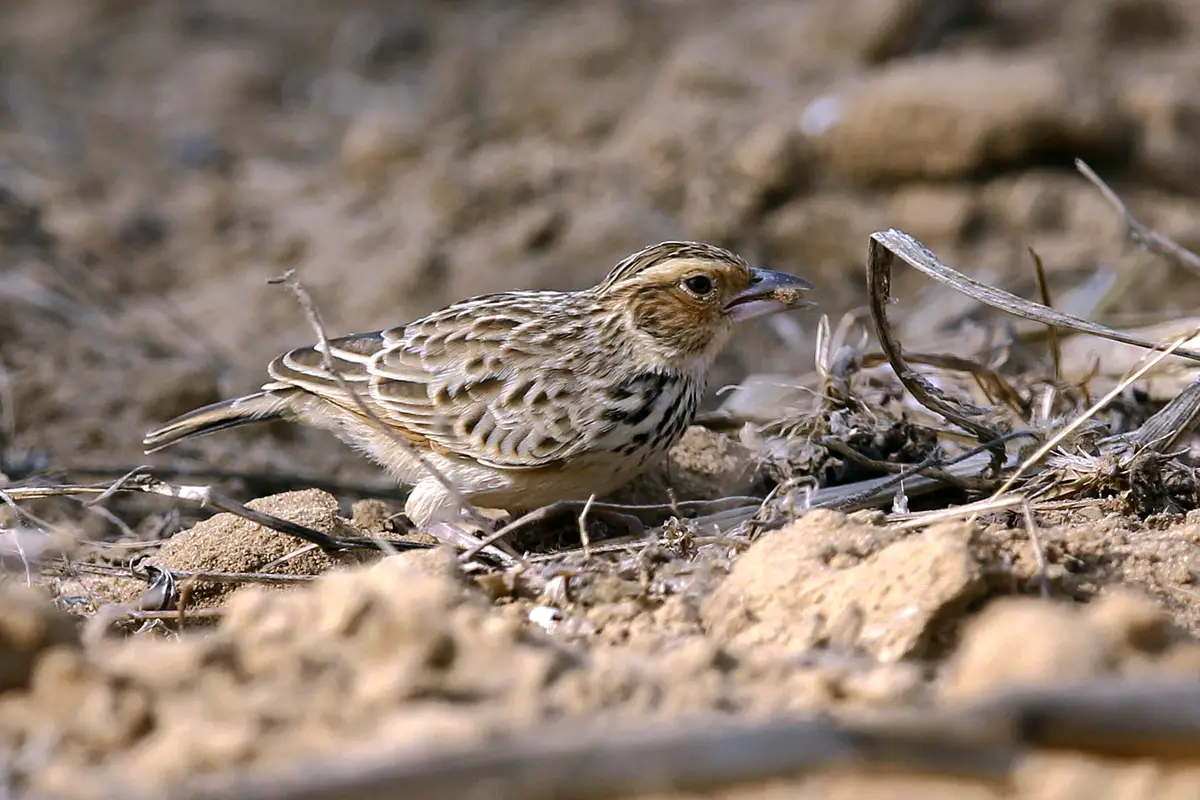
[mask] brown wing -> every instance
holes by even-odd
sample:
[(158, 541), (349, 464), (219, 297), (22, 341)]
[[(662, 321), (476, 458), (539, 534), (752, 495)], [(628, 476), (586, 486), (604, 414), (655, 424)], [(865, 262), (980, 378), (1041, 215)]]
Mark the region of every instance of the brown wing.
[[(300, 389), (350, 413), (362, 414), (358, 405), (326, 367), (324, 355), (318, 345), (291, 350), (274, 359), (268, 366), (268, 372), (273, 380), (263, 385), (263, 390), (268, 392), (290, 389)], [(369, 369), (370, 360), (384, 345), (384, 331), (376, 331), (329, 340), (329, 349), (334, 368), (349, 389), (372, 410), (379, 413), (373, 401), (370, 385), (373, 379)], [(425, 443), (424, 439), (412, 432), (397, 427), (397, 432), (414, 443)]]
[[(382, 419), (411, 440), (425, 442), (435, 449), (468, 457), (489, 465), (511, 469), (544, 467), (562, 461), (588, 449), (591, 439), (605, 430), (600, 414), (574, 396), (581, 389), (576, 341), (587, 332), (586, 320), (570, 314), (548, 312), (563, 295), (556, 293), (523, 293), (480, 298), (448, 308), (404, 327), (332, 340), (329, 347), (336, 369)], [(320, 351), (311, 347), (291, 351), (277, 358), (268, 369), (275, 382), (263, 388), (298, 387), (350, 411), (355, 405), (324, 367)]]

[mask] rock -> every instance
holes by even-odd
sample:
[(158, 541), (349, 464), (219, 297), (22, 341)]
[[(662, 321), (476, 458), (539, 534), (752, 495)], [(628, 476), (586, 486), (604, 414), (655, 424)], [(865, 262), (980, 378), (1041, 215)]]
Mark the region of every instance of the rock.
[[(719, 586), (702, 609), (705, 622), (719, 639), (741, 647), (772, 643), (800, 650), (826, 644), (864, 649), (883, 661), (928, 654), (940, 633), (969, 602), (983, 595), (985, 588), (981, 568), (969, 549), (970, 529), (960, 525), (942, 525), (878, 549), (894, 532), (850, 522), (840, 515), (812, 511), (795, 524), (758, 540), (735, 564), (728, 578)], [(859, 550), (861, 562), (846, 553)]]
[(351, 524), (365, 535), (378, 535), (393, 530), (392, 519), (395, 512), (388, 504), (381, 500), (370, 498), (365, 498), (356, 501), (351, 507)]
[(458, 581), (462, 576), (457, 557), (457, 553), (453, 548), (442, 546), (434, 548), (402, 551), (384, 558), (373, 568), (382, 570), (395, 569), (406, 573), (436, 578), (448, 581)]
[(986, 14), (987, 0), (864, 0), (848, 5), (840, 0), (823, 0), (819, 33), (828, 46), (833, 43), (842, 44), (866, 63), (879, 63), (916, 53), (933, 51), (953, 31), (975, 22)]
[[(297, 648), (310, 650), (310, 655), (332, 664), (341, 659), (336, 654), (319, 655), (319, 644), (352, 643), (363, 660), (393, 652), (398, 658), (401, 651), (411, 647), (413, 670), (438, 657), (437, 653), (449, 647), (450, 624), (446, 616), (453, 603), (453, 583), (435, 577), (413, 574), (400, 580), (394, 564), (381, 564), (363, 572), (324, 575), (311, 591), (291, 593), (284, 598), (258, 588), (231, 598), (221, 630), (236, 640), (243, 649), (244, 668), (251, 673), (282, 668)], [(389, 580), (398, 588), (392, 589)]]
[[(202, 521), (171, 538), (148, 563), (164, 570), (244, 573), (261, 571), (266, 565), (303, 550), (300, 554), (281, 562), (271, 569), (273, 573), (291, 575), (316, 575), (336, 567), (357, 563), (377, 556), (372, 553), (328, 554), (314, 548), (306, 548), (306, 543), (299, 538), (269, 529), (233, 514), (223, 513)], [(335, 536), (359, 535), (340, 515), (337, 500), (322, 490), (311, 489), (278, 494), (250, 501), (247, 507)], [(192, 608), (219, 605), (239, 584), (196, 581), (190, 599)]]
[(700, 426), (691, 426), (669, 454), (670, 477), (680, 496), (699, 497), (718, 497), (749, 493), (753, 489), (758, 477), (758, 465), (755, 453), (735, 439)]
[(978, 193), (980, 206), (989, 219), (1008, 231), (1025, 236), (1043, 232), (1067, 233), (1073, 237), (1101, 240), (1108, 249), (1120, 244), (1123, 236), (1123, 221), (1095, 188), (1074, 175), (1044, 169), (1027, 171), (1016, 175), (1000, 177), (984, 185)]
[(414, 112), (404, 115), (388, 110), (369, 110), (360, 114), (348, 125), (341, 142), (339, 157), (342, 166), (350, 176), (361, 179), (377, 178), (393, 164), (411, 157), (420, 149), (421, 121)]
[(1089, 624), (1100, 634), (1105, 635), (1128, 655), (1160, 653), (1167, 649), (1174, 639), (1167, 616), (1159, 605), (1148, 597), (1134, 590), (1124, 587), (1113, 587), (1088, 607)]
[(734, 144), (730, 157), (728, 174), (723, 182), (726, 187), (727, 201), (735, 220), (742, 221), (756, 214), (773, 199), (794, 195), (806, 183), (805, 154), (790, 114), (788, 118), (765, 120)]
[(957, 698), (989, 693), (1010, 686), (1066, 682), (1097, 677), (1111, 671), (1116, 664), (1112, 639), (1100, 635), (1087, 623), (1081, 610), (1072, 606), (1023, 598), (1005, 598), (994, 602), (967, 627), (958, 650), (952, 658), (944, 687), (946, 696)]
[(936, 252), (941, 248), (959, 244), (969, 233), (973, 222), (978, 218), (979, 210), (975, 192), (969, 187), (948, 186), (930, 183), (907, 185), (899, 188), (891, 194), (887, 206), (889, 224), (912, 235)]
[(1069, 78), (1059, 61), (1038, 57), (985, 58), (977, 56), (939, 56), (897, 63), (832, 96), (821, 99), (821, 124), (811, 121), (816, 105), (809, 106), (807, 130), (814, 135), (836, 171), (861, 183), (893, 182), (912, 178), (941, 179), (967, 177), (985, 169), (1015, 166), (1048, 152), (1066, 151), (1081, 156), (1111, 152), (1123, 146), (1122, 121), (1097, 87)]
[(0, 616), (0, 693), (27, 687), (32, 679), (35, 667), (46, 652), (58, 647), (77, 648), (79, 640), (77, 629), (66, 615), (58, 611), (48, 596), (25, 585), (14, 582), (2, 582), (0, 586), (0, 607), (4, 608)]
[(1200, 92), (1194, 82), (1177, 75), (1146, 71), (1132, 75), (1122, 82), (1120, 102), (1125, 115), (1134, 123), (1136, 131), (1134, 159), (1139, 170), (1168, 189), (1196, 194), (1200, 185)]
[[(516, 26), (505, 38), (504, 47), (497, 50), (484, 71), (488, 91), (481, 95), (493, 122), (502, 132), (536, 132), (569, 139), (589, 138), (607, 132), (645, 87), (645, 67), (658, 53), (660, 41), (644, 10), (637, 5), (598, 3), (563, 9), (562, 13), (542, 15), (536, 24)], [(582, 29), (588, 32), (586, 36), (577, 35)]]
[(767, 216), (761, 229), (774, 268), (801, 274), (821, 287), (821, 304), (846, 307), (862, 302), (862, 270), (870, 233), (895, 225), (881, 201), (848, 192), (824, 192), (788, 202)]
[(1092, 40), (1088, 44), (1097, 51), (1111, 56), (1118, 53), (1141, 50), (1169, 50), (1171, 44), (1187, 38), (1189, 26), (1186, 17), (1189, 3), (1181, 3), (1176, 0), (1092, 0), (1069, 4), (1064, 22), (1068, 29), (1075, 29)]

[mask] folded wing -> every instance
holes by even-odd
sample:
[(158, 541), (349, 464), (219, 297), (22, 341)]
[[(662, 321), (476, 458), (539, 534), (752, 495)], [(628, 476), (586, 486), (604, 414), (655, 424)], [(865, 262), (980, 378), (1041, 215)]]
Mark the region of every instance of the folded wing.
[(300, 388), (350, 413), (362, 413), (345, 389), (353, 390), (380, 418), (408, 440), (443, 453), (467, 457), (484, 464), (507, 469), (541, 468), (558, 463), (585, 449), (590, 416), (573, 395), (579, 390), (569, 354), (543, 337), (528, 335), (527, 326), (540, 327), (537, 317), (488, 312), (486, 305), (468, 310), (452, 307), (409, 326), (330, 340), (329, 353), (346, 389), (327, 369), (319, 346), (297, 349), (278, 357), (268, 368), (273, 381), (263, 389)]

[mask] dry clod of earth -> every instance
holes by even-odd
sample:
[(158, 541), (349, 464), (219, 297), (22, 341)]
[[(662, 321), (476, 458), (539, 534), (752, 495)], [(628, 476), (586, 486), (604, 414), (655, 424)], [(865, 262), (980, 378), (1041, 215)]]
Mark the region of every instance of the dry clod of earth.
[[(1198, 674), (1200, 649), (1171, 628), (1157, 603), (1120, 592), (1079, 608), (1029, 600), (995, 600), (974, 623), (966, 605), (988, 591), (983, 574), (991, 556), (963, 524), (948, 524), (909, 534), (867, 523), (864, 517), (815, 510), (787, 529), (766, 534), (744, 554), (701, 611), (709, 631), (673, 617), (642, 614), (624, 646), (567, 642), (534, 626), (521, 603), (496, 606), (462, 573), (448, 550), (409, 552), (350, 569), (338, 569), (289, 591), (249, 586), (225, 598), (226, 615), (212, 630), (170, 638), (101, 639), (81, 648), (66, 617), (20, 587), (11, 606), (32, 611), (5, 629), (27, 657), (23, 675), (0, 698), (0, 747), (39, 757), (20, 766), (20, 779), (33, 791), (82, 797), (120, 794), (133, 774), (145, 790), (222, 781), (235, 769), (271, 774), (336, 751), (342, 759), (401, 752), (413, 755), (489, 741), (563, 717), (640, 721), (680, 719), (713, 712), (763, 720), (784, 713), (901, 707), (932, 702), (937, 688), (949, 700), (971, 699), (992, 688), (1028, 680), (1127, 674)], [(937, 682), (925, 659), (945, 654), (962, 624), (967, 628)], [(1048, 775), (1069, 774), (1072, 762), (1059, 759), (1026, 767)], [(612, 612), (612, 604), (572, 610), (586, 619)]]
[(960, 645), (946, 666), (942, 688), (947, 697), (965, 698), (1015, 686), (1035, 687), (1056, 681), (1082, 681), (1114, 675), (1133, 667), (1154, 663), (1159, 670), (1171, 662), (1155, 663), (1174, 644), (1171, 659), (1182, 665), (1193, 659), (1196, 645), (1179, 642), (1179, 632), (1172, 630), (1164, 610), (1146, 597), (1118, 590), (1087, 605), (1048, 602), (1024, 598), (1000, 598), (967, 624)]
[(561, 716), (597, 715), (636, 720), (738, 710), (754, 718), (839, 704), (893, 704), (922, 691), (919, 672), (911, 665), (856, 664), (839, 659), (807, 661), (770, 649), (733, 654), (704, 637), (682, 637), (652, 654), (613, 648), (591, 652), (569, 649), (519, 617), (495, 613), (481, 593), (462, 580), (444, 552), (429, 551), (386, 558), (371, 566), (332, 572), (289, 592), (251, 586), (227, 598), (227, 616), (210, 632), (171, 639), (144, 637), (41, 652), (28, 690), (0, 695), (0, 746), (19, 752), (51, 739), (59, 743), (25, 776), (34, 791), (95, 798), (118, 790), (130, 774), (145, 788), (166, 788), (183, 779), (204, 781), (236, 768), (287, 770), (301, 760), (336, 751), (363, 758), (405, 742), (409, 755), (479, 742)]
[[(267, 565), (274, 564), (271, 573), (286, 575), (313, 575), (376, 558), (370, 551), (354, 551), (344, 554), (326, 553), (295, 538), (229, 513), (221, 513), (202, 521), (169, 539), (155, 555), (145, 560), (144, 565), (170, 571), (237, 573), (258, 573)], [(361, 534), (341, 515), (336, 498), (323, 490), (309, 489), (260, 498), (246, 504), (249, 508), (291, 521), (333, 536), (357, 536)], [(198, 580), (193, 583), (189, 607), (218, 607), (239, 585)], [(146, 586), (132, 581), (121, 581), (115, 584), (119, 602), (131, 603)]]
[(74, 648), (78, 646), (79, 639), (77, 627), (64, 615), (56, 611), (47, 593), (10, 580), (0, 579), (0, 686), (0, 693), (28, 687), (36, 662), (49, 650), (56, 647)]
[[(703, 408), (719, 406), (718, 388), (764, 375), (720, 433), (694, 426), (661, 466), (608, 500), (647, 504), (765, 494), (778, 483), (881, 473), (969, 446), (897, 385), (869, 338), (864, 260), (869, 235), (897, 227), (969, 277), (1023, 298), (1041, 297), (1028, 249), (1041, 256), (1053, 306), (1159, 343), (1196, 325), (1196, 265), (1121, 248), (1128, 220), (1068, 165), (1083, 156), (1145, 224), (1193, 250), (1200, 241), (1200, 3), (1189, 0), (838, 0), (665, 3), (531, 2), (236, 4), (7, 2), (1, 11), (3, 153), (0, 192), (0, 491), (106, 482), (142, 463), (141, 434), (175, 413), (259, 386), (265, 360), (313, 338), (302, 311), (266, 278), (293, 267), (311, 290), (333, 335), (394, 325), (470, 295), (516, 288), (567, 289), (593, 284), (616, 259), (658, 240), (704, 239), (815, 283), (827, 320), (781, 317), (739, 332), (716, 366)], [(389, 763), (544, 731), (551, 723), (709, 728), (715, 719), (758, 725), (783, 713), (820, 717), (960, 710), (1005, 687), (1126, 678), (1148, 685), (1200, 676), (1200, 533), (1194, 437), (1170, 443), (1172, 469), (1113, 467), (1098, 440), (1127, 432), (1196, 377), (1192, 361), (1172, 356), (1063, 443), (1031, 476), (1075, 475), (1058, 500), (1029, 494), (1038, 549), (1018, 507), (982, 514), (981, 520), (899, 530), (895, 518), (816, 511), (773, 533), (713, 514), (704, 522), (650, 519), (646, 541), (608, 542), (597, 519), (587, 553), (570, 518), (550, 536), (513, 539), (529, 565), (493, 571), (443, 550), (332, 554), (225, 513), (159, 540), (192, 505), (142, 493), (13, 501), (38, 519), (0, 503), (5, 572), (0, 585), (0, 796), (182, 795), (237, 774), (302, 774), (314, 763), (384, 753)], [(1057, 328), (1061, 364), (1053, 364), (1046, 326), (1011, 320), (895, 262), (885, 307), (901, 353), (944, 393), (974, 403), (1009, 429), (1054, 434), (1146, 351)], [(395, 537), (394, 501), (339, 506), (385, 480), (331, 437), (286, 425), (204, 438), (151, 461), (158, 478), (213, 491), (335, 537)], [(1191, 742), (1176, 735), (1143, 742), (1154, 758), (1037, 751), (1009, 765), (1006, 784), (847, 769), (737, 788), (702, 788), (695, 797), (1194, 798), (1200, 761), (1174, 767), (1161, 750)], [(132, 562), (171, 571), (193, 618), (138, 605), (147, 584), (123, 576)], [(993, 395), (997, 382), (916, 361), (917, 354), (965, 357), (996, 371), (1021, 396)], [(979, 487), (925, 495), (904, 477), (913, 510), (982, 497)], [(767, 529), (786, 517), (787, 483), (758, 518)], [(875, 464), (830, 457), (832, 438)], [(56, 590), (54, 601), (25, 586), (27, 574)]]
[[(0, 698), (0, 745), (27, 748), (48, 737), (60, 741), (50, 765), (40, 765), (33, 789), (58, 794), (101, 796), (121, 778), (135, 773), (156, 786), (254, 761), (283, 766), (300, 753), (328, 752), (340, 738), (352, 736), (361, 743), (406, 741), (431, 751), (446, 743), (476, 740), (535, 712), (540, 691), (571, 659), (551, 643), (530, 640), (519, 628), (490, 613), (487, 606), (453, 579), (432, 576), (400, 559), (386, 559), (372, 567), (326, 574), (309, 589), (283, 592), (253, 587), (228, 598), (228, 615), (214, 632), (173, 641), (148, 638), (103, 643), (87, 653), (76, 650), (41, 659), (29, 693)], [(456, 699), (472, 698), (472, 708), (456, 707)]]
[(1039, 57), (988, 58), (949, 55), (904, 62), (885, 69), (836, 95), (837, 109), (829, 112), (828, 128), (820, 132), (821, 145), (834, 168), (853, 179), (867, 183), (917, 178), (930, 179), (961, 178), (987, 168), (1016, 163), (1060, 147), (1080, 155), (1113, 151), (1121, 145), (1123, 126), (1112, 102), (1082, 75), (1075, 79), (1062, 66)]
[(716, 637), (738, 647), (778, 645), (802, 651), (821, 646), (864, 650), (883, 662), (930, 655), (970, 603), (985, 595), (987, 587), (969, 526), (956, 523), (941, 525), (903, 539), (892, 529), (864, 524), (834, 512), (812, 511), (788, 527), (761, 538), (742, 555), (703, 607), (703, 618)]

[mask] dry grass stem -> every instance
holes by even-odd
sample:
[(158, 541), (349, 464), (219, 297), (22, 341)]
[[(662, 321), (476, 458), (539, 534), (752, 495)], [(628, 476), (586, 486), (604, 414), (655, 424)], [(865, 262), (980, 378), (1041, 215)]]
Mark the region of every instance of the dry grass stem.
[(411, 798), (465, 797), (482, 784), (496, 800), (554, 797), (566, 800), (625, 797), (647, 793), (712, 792), (735, 784), (760, 782), (835, 769), (938, 774), (1005, 785), (1024, 756), (1037, 752), (1072, 752), (1083, 756), (1134, 759), (1147, 756), (1193, 763), (1200, 758), (1200, 704), (1192, 681), (1110, 681), (1002, 692), (960, 709), (884, 712), (845, 721), (826, 718), (777, 719), (768, 722), (734, 723), (721, 719), (629, 728), (576, 723), (458, 751), (415, 757), (395, 753), (356, 763), (332, 760), (279, 777), (243, 780), (196, 796), (202, 800), (307, 800), (335, 796), (347, 800), (392, 796)]
[[(295, 536), (330, 552), (352, 549), (379, 549), (379, 544), (371, 537), (334, 537), (303, 525), (252, 509), (218, 493), (211, 486), (189, 485), (177, 485), (158, 480), (147, 474), (126, 476), (116, 484), (35, 486), (12, 487), (5, 492), (0, 492), (0, 499), (20, 501), (58, 497), (87, 496), (109, 496), (116, 492), (141, 493), (163, 496), (232, 514), (281, 533)], [(389, 544), (398, 549), (427, 549), (429, 545), (418, 542), (395, 540)]]
[(992, 496), (993, 499), (998, 498), (1014, 486), (1018, 479), (1079, 428), (1158, 363), (1176, 352), (1181, 344), (1198, 334), (1200, 330), (1179, 338), (1146, 362), (1085, 411), (1057, 432), (1021, 463), (1018, 467)]
[(1009, 511), (1020, 507), (1027, 501), (1021, 494), (1010, 494), (998, 499), (988, 498), (960, 505), (934, 510), (888, 515), (889, 523), (899, 530), (914, 530), (942, 522), (961, 519), (967, 519), (972, 521), (981, 515)]
[(1178, 395), (1141, 425), (1137, 430), (1121, 437), (1132, 446), (1160, 453), (1173, 449), (1181, 437), (1193, 428), (1200, 414), (1200, 378), (1190, 384)]
[[(310, 582), (316, 575), (277, 574), (264, 572), (242, 573), (211, 571), (171, 570), (170, 574), (178, 581), (186, 581), (191, 580), (215, 583), (242, 584), (293, 585)], [(104, 564), (80, 563), (72, 563), (69, 568), (73, 572), (123, 578), (132, 578), (144, 580), (151, 580), (153, 576), (149, 573), (142, 573), (135, 569)]]
[[(228, 469), (209, 466), (197, 467), (153, 466), (153, 472), (156, 477), (168, 481), (205, 482), (240, 482), (265, 494), (274, 494), (303, 489), (317, 489), (335, 495), (404, 501), (409, 493), (407, 488), (384, 482), (367, 484), (321, 478), (317, 476), (279, 470), (263, 471)], [(109, 479), (149, 469), (145, 467), (90, 465), (72, 465), (61, 470), (64, 474), (73, 478), (85, 477)]]
[(578, 519), (578, 529), (583, 552), (585, 556), (590, 556), (591, 552), (591, 542), (587, 522), (589, 513), (595, 500), (594, 492), (587, 500), (579, 514)]
[[(886, 301), (892, 265), (897, 257), (934, 280), (947, 284), (983, 303), (1012, 315), (1050, 326), (1074, 331), (1150, 350), (1160, 349), (1162, 345), (1109, 327), (1085, 320), (976, 281), (944, 264), (930, 251), (912, 236), (895, 229), (871, 234), (868, 254), (869, 274), (879, 276), (872, 280), (878, 283), (878, 289), (872, 288), (873, 298), (877, 294), (880, 302)], [(1200, 363), (1200, 351), (1179, 347), (1173, 354)]]
[[(1040, 255), (1031, 247), (1029, 252), (1034, 264), (1037, 283), (1041, 304), (1048, 308), (1053, 308), (1054, 306), (1048, 283), (1044, 264)], [(1062, 381), (1062, 354), (1057, 329), (1054, 325), (1048, 324), (1046, 329), (1053, 366), (1053, 378), (1056, 385)]]
[(270, 280), (267, 283), (285, 285), (296, 295), (318, 339), (324, 369), (333, 377), (340, 390), (354, 402), (357, 411), (390, 440), (412, 457), (448, 492), (460, 509), (469, 513), (477, 522), (486, 523), (477, 510), (447, 477), (390, 426), (381, 420), (378, 416), (362, 399), (358, 392), (347, 382), (334, 363), (330, 353), (328, 334), (314, 300), (304, 285), (295, 275), (293, 270), (289, 270), (281, 276)]
[(1036, 562), (1039, 570), (1039, 585), (1041, 596), (1049, 599), (1050, 589), (1045, 552), (1038, 531), (1038, 526), (1032, 506), (1028, 501), (1023, 499), (1021, 507), (1028, 537), (1034, 550)]
[(1117, 194), (1082, 159), (1076, 159), (1075, 164), (1078, 171), (1095, 186), (1123, 219), (1125, 223), (1127, 236), (1137, 245), (1171, 263), (1200, 276), (1200, 256), (1190, 250), (1179, 245), (1169, 238), (1149, 228), (1137, 220)]

